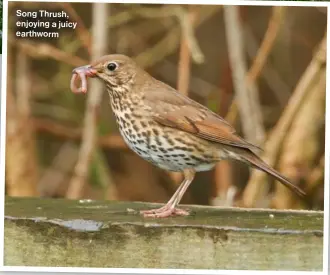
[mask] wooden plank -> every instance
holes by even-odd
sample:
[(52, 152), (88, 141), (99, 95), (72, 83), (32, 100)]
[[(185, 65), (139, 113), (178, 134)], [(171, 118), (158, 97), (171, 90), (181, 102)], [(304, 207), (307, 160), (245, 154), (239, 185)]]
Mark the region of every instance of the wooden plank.
[(142, 218), (135, 210), (159, 206), (154, 204), (125, 202), (81, 201), (56, 199), (6, 198), (5, 207), (4, 262), (6, 266), (63, 266), (88, 267), (163, 268), (259, 270), (322, 270), (323, 240), (323, 212), (311, 211), (280, 211), (256, 209), (222, 208), (195, 206), (181, 206), (193, 211), (192, 216), (161, 219)]

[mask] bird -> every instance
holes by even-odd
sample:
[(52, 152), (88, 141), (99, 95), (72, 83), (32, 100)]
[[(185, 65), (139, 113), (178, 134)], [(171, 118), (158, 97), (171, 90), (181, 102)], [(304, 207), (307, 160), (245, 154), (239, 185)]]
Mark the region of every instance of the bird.
[[(100, 79), (104, 82), (110, 98), (110, 103), (120, 132), (125, 142), (137, 155), (164, 170), (184, 173), (184, 179), (168, 202), (164, 206), (155, 209), (141, 210), (140, 212), (144, 217), (163, 218), (171, 216), (184, 216), (189, 215), (189, 211), (177, 207), (187, 189), (193, 180), (197, 172), (210, 170), (220, 161), (225, 159), (242, 161), (251, 167), (267, 173), (275, 178), (299, 196), (304, 198), (305, 192), (262, 160), (254, 151), (259, 148), (240, 137), (235, 130), (226, 120), (203, 105), (191, 99), (165, 83), (157, 80), (139, 66), (134, 60), (127, 56), (119, 54), (109, 54), (101, 57), (87, 65), (75, 68), (72, 72), (70, 87), (73, 93), (87, 93), (87, 77)], [(76, 87), (80, 77), (81, 87)]]

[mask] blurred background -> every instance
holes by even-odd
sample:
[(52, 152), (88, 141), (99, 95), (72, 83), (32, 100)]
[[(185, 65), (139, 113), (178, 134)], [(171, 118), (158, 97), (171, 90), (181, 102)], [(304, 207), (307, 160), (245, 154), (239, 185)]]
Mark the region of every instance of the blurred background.
[[(97, 80), (89, 80), (89, 94), (72, 94), (70, 87), (71, 70), (105, 54), (119, 53), (128, 55), (153, 76), (165, 82), (226, 118), (245, 139), (263, 148), (260, 154), (267, 162), (289, 178), (308, 194), (303, 202), (287, 189), (263, 173), (249, 169), (246, 165), (223, 160), (212, 171), (199, 173), (183, 198), (182, 203), (223, 206), (257, 207), (285, 209), (323, 209), (325, 132), (326, 34), (327, 9), (318, 7), (282, 7), (175, 5), (9, 2), (7, 78), (6, 178), (6, 195), (60, 198), (166, 202), (175, 191), (182, 179), (181, 175), (160, 170), (134, 154), (125, 144), (119, 134), (103, 84)], [(58, 38), (20, 38), (15, 36), (18, 9), (29, 12), (44, 9), (51, 11), (65, 11), (73, 22), (77, 22), (77, 29), (60, 29)]]

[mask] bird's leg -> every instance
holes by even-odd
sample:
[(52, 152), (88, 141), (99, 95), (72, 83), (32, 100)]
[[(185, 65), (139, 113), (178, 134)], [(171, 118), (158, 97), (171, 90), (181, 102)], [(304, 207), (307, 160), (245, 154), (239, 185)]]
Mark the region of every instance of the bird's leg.
[(160, 208), (148, 210), (141, 211), (141, 213), (146, 214), (151, 214), (161, 212), (166, 210), (170, 208), (173, 204), (178, 196), (178, 193), (179, 195), (181, 189), (184, 187), (186, 181), (184, 178), (184, 180), (179, 186), (176, 191), (170, 199), (165, 205)]
[(184, 170), (184, 174), (185, 178), (183, 182), (182, 182), (177, 190), (171, 198), (167, 203), (167, 204), (160, 208), (142, 211), (140, 213), (144, 215), (144, 217), (166, 217), (174, 215), (188, 215), (189, 213), (188, 211), (181, 209), (176, 208), (176, 207), (182, 198), (187, 189), (194, 178), (195, 172), (194, 170)]

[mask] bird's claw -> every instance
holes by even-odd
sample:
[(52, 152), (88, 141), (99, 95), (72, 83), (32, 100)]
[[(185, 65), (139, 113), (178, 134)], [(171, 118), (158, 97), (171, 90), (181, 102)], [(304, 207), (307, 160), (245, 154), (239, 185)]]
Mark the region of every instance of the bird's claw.
[(162, 208), (147, 210), (140, 211), (141, 214), (145, 217), (159, 218), (163, 218), (173, 216), (185, 216), (189, 215), (189, 212), (185, 210), (177, 208), (163, 207)]

